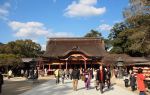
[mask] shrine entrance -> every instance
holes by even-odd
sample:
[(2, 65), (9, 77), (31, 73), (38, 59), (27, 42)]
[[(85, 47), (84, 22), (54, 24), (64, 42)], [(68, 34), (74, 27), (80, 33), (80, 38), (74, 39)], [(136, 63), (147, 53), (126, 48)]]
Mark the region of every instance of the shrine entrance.
[(72, 69), (76, 67), (77, 68), (81, 68), (85, 69), (90, 68), (99, 68), (100, 63), (99, 65), (100, 61), (100, 59), (98, 63), (96, 59), (95, 60), (91, 58), (90, 58), (83, 53), (81, 52), (73, 52), (75, 53), (70, 53), (66, 56), (64, 57), (66, 58), (62, 58), (59, 60), (63, 61), (63, 65), (60, 67), (63, 69)]

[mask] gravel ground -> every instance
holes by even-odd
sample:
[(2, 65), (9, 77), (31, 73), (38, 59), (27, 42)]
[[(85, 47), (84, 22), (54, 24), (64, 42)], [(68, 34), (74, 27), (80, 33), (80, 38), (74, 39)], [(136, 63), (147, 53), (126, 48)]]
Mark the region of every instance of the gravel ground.
[(40, 77), (38, 81), (33, 82), (32, 80), (26, 80), (25, 78), (19, 77), (15, 77), (10, 79), (4, 78), (4, 85), (2, 87), (2, 95), (18, 95), (29, 90), (30, 90), (35, 87), (51, 79), (51, 77), (49, 76), (47, 77)]
[[(92, 82), (89, 90), (87, 90), (85, 89), (84, 82), (80, 80), (79, 81), (78, 85), (78, 89), (77, 91), (73, 91), (72, 86), (72, 80), (65, 80), (65, 84), (60, 84), (56, 85), (54, 80), (50, 80), (50, 81), (44, 83), (24, 93), (20, 94), (21, 95), (101, 95), (100, 92), (101, 91), (96, 91), (96, 88), (95, 90), (94, 86)], [(134, 93), (133, 92), (123, 88), (115, 84), (113, 84), (110, 89), (105, 88), (104, 91), (103, 95), (136, 95), (138, 94)]]
[[(120, 79), (112, 78), (113, 83), (114, 82), (119, 86), (129, 91), (131, 91), (131, 87), (130, 86), (126, 88), (124, 85), (124, 83), (123, 79)], [(150, 95), (150, 92), (147, 87), (147, 91), (146, 94), (149, 95)], [(133, 92), (136, 93), (138, 95), (140, 93), (138, 92), (140, 91), (136, 90)]]
[[(100, 92), (95, 90), (92, 82), (91, 84), (91, 88), (88, 90), (87, 91), (84, 87), (84, 82), (79, 80), (78, 91), (73, 91), (72, 88), (72, 82), (71, 80), (67, 80), (66, 79), (65, 84), (61, 84), (57, 85), (55, 84), (55, 80), (53, 76), (49, 76), (47, 77), (40, 77), (38, 81), (33, 82), (32, 80), (26, 80), (26, 79), (21, 77), (17, 77), (9, 79), (5, 78), (5, 79), (2, 91), (2, 95), (100, 95)], [(111, 89), (104, 89), (105, 91), (106, 92), (102, 95), (138, 95), (138, 91), (132, 92), (130, 88), (130, 87), (126, 88), (125, 89), (124, 84), (122, 79), (118, 79), (112, 78), (112, 84), (115, 84), (113, 85), (112, 85)], [(149, 93), (148, 95), (150, 95)]]

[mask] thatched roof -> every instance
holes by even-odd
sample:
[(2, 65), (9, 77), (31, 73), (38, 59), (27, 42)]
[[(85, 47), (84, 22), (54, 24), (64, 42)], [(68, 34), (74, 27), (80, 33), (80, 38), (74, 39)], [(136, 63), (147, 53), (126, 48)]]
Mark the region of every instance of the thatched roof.
[(104, 46), (104, 41), (99, 38), (50, 38), (47, 44), (46, 51), (43, 56), (44, 57), (50, 57), (48, 58), (57, 57), (61, 57), (66, 56), (70, 53), (83, 53), (85, 56), (90, 57), (88, 56), (92, 57), (94, 56), (97, 57), (102, 57), (106, 52)]
[(120, 57), (122, 61), (127, 62), (132, 62), (133, 61), (132, 57), (128, 56), (130, 55), (124, 54), (110, 54), (106, 53), (103, 60), (106, 62), (112, 62), (113, 63), (119, 61), (119, 59)]
[(104, 63), (117, 63), (115, 62), (120, 61), (119, 58), (121, 58), (121, 59), (124, 63), (133, 65), (136, 64), (149, 64), (150, 63), (150, 59), (145, 57), (132, 57), (126, 54), (110, 54), (106, 53), (103, 59)]
[(107, 53), (104, 47), (104, 41), (99, 38), (50, 38), (48, 42), (47, 43), (46, 50), (43, 56), (43, 57), (48, 58), (66, 58), (70, 56), (72, 54), (83, 54), (85, 57), (90, 58), (94, 60), (95, 59), (101, 59), (102, 57), (102, 61), (105, 63), (115, 63), (120, 60), (118, 59), (121, 58), (125, 63), (130, 64), (141, 63), (150, 62), (150, 58), (148, 59), (144, 57), (132, 57), (126, 54), (111, 54)]

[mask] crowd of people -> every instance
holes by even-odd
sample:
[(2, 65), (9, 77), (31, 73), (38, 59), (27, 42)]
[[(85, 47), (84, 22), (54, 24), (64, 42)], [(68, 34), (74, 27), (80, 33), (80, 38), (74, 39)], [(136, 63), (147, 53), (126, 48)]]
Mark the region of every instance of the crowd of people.
[[(85, 89), (89, 90), (91, 85), (91, 80), (93, 80), (95, 88), (98, 92), (99, 90), (101, 94), (102, 93), (104, 92), (104, 88), (110, 89), (111, 83), (112, 71), (111, 73), (110, 67), (106, 67), (100, 66), (99, 69), (94, 69), (90, 68), (86, 69), (79, 69), (75, 67), (74, 69), (56, 69), (54, 73), (56, 80), (56, 84), (60, 84), (60, 78), (63, 85), (66, 82), (64, 81), (69, 79), (72, 80), (73, 88), (74, 91), (77, 91), (78, 89), (78, 80), (82, 80), (83, 81), (85, 85)], [(145, 81), (145, 77), (142, 72), (143, 71), (140, 67), (138, 70), (138, 72), (136, 75), (133, 71), (129, 71), (129, 73), (128, 74), (126, 70), (124, 73), (124, 79), (125, 87), (126, 87), (130, 86), (132, 91), (135, 91), (137, 88), (139, 91), (139, 95), (146, 95), (145, 92), (146, 92)], [(34, 78), (38, 78), (38, 71), (33, 69), (31, 69), (29, 73), (28, 78), (30, 77)], [(3, 76), (1, 72), (0, 73), (0, 92), (1, 94), (1, 89), (4, 82), (3, 81)], [(114, 72), (115, 77), (118, 78), (119, 75), (118, 70), (115, 69)], [(12, 70), (9, 70), (8, 73), (8, 79), (10, 79), (12, 75)], [(21, 73), (23, 78), (24, 75), (25, 77), (25, 72), (23, 71)]]
[[(127, 71), (128, 70), (124, 70), (122, 75), (124, 76), (124, 83), (125, 87), (129, 87), (130, 86), (131, 87), (131, 91), (135, 91), (137, 88), (139, 91), (139, 95), (146, 95), (145, 92), (146, 92), (145, 77), (143, 73), (142, 74), (143, 70), (140, 68), (139, 68), (137, 73), (133, 72), (133, 70), (129, 70), (129, 74)], [(114, 71), (115, 75), (115, 77), (118, 78), (119, 74), (118, 76), (119, 72), (118, 74), (118, 69), (115, 69), (115, 73)]]
[[(27, 71), (27, 69), (25, 73), (23, 69), (21, 69), (20, 72), (20, 77), (27, 77), (25, 78), (30, 79), (37, 80), (38, 78), (38, 74), (39, 76), (38, 71), (37, 69), (31, 69)], [(0, 73), (0, 95), (1, 95), (2, 91), (2, 86), (4, 83), (4, 78), (1, 70)], [(8, 79), (10, 79), (14, 77), (14, 75), (13, 70), (10, 69), (7, 74)]]
[[(78, 80), (82, 79), (81, 80), (85, 83), (85, 89), (90, 89), (91, 82), (92, 78), (94, 80), (94, 84), (95, 88), (98, 92), (99, 89), (100, 93), (102, 93), (105, 91), (102, 89), (106, 88), (109, 89), (111, 85), (111, 80), (112, 74), (110, 73), (112, 73), (110, 69), (110, 67), (104, 67), (100, 66), (99, 69), (90, 69), (92, 68), (85, 69), (81, 69), (83, 68), (79, 69), (75, 67), (76, 68), (72, 69), (67, 70), (59, 69), (55, 70), (54, 74), (56, 78), (56, 84), (58, 84), (60, 83), (60, 79), (61, 79), (63, 84), (64, 84), (64, 80), (66, 79), (70, 79), (72, 80), (73, 88), (74, 91), (77, 91), (78, 85)], [(129, 71), (129, 73), (128, 74), (126, 70), (123, 75), (124, 76), (124, 80), (125, 86), (126, 87), (130, 86), (132, 91), (135, 91), (136, 89), (136, 87), (139, 91), (139, 95), (146, 95), (145, 92), (146, 90), (144, 81), (145, 79), (144, 75), (142, 73), (142, 69), (140, 68), (139, 67), (138, 74), (133, 73), (133, 71)], [(118, 78), (119, 74), (115, 68), (114, 74), (116, 78)]]
[[(34, 68), (33, 69), (25, 70), (22, 69), (17, 72), (19, 72), (21, 73), (17, 76), (20, 77), (26, 77), (28, 79), (37, 79), (39, 74), (38, 75), (38, 70)], [(15, 77), (16, 74), (15, 74), (13, 70), (10, 69), (7, 74), (8, 75), (8, 79), (13, 78), (11, 77)]]
[(81, 80), (85, 83), (85, 89), (88, 89), (86, 90), (90, 89), (91, 80), (93, 79), (94, 81), (95, 88), (96, 90), (100, 90), (101, 93), (103, 93), (103, 89), (104, 89), (106, 83), (108, 89), (110, 88), (111, 80), (110, 82), (111, 78), (111, 74), (109, 66), (108, 68), (103, 68), (101, 65), (99, 69), (91, 69), (93, 68), (84, 69), (80, 68), (82, 69), (77, 69), (76, 67), (73, 69), (66, 70), (60, 69), (55, 70), (54, 74), (56, 79), (56, 84), (59, 84), (60, 82), (60, 78), (62, 81), (62, 83), (64, 83), (64, 79), (71, 79), (73, 83), (73, 90), (76, 91), (77, 91), (78, 84), (78, 80), (82, 79)]

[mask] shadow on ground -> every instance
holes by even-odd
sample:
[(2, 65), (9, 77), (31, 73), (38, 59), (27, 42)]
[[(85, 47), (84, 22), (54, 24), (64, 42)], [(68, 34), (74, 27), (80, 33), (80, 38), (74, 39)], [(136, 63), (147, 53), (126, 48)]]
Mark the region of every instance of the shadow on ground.
[[(33, 89), (33, 90), (28, 91), (20, 95), (29, 95), (29, 93), (32, 95), (66, 95), (68, 92), (69, 91), (73, 89), (71, 87), (64, 84), (60, 84), (56, 85), (55, 82), (55, 80), (51, 80), (51, 82), (46, 82), (34, 88)], [(67, 82), (70, 83), (72, 82)]]
[(33, 87), (37, 87), (36, 86), (45, 82), (49, 80), (45, 79), (41, 79), (37, 82), (34, 82), (30, 80), (26, 80), (16, 81), (12, 81), (6, 80), (4, 81), (4, 85), (2, 87), (2, 95), (18, 95), (33, 88)]

